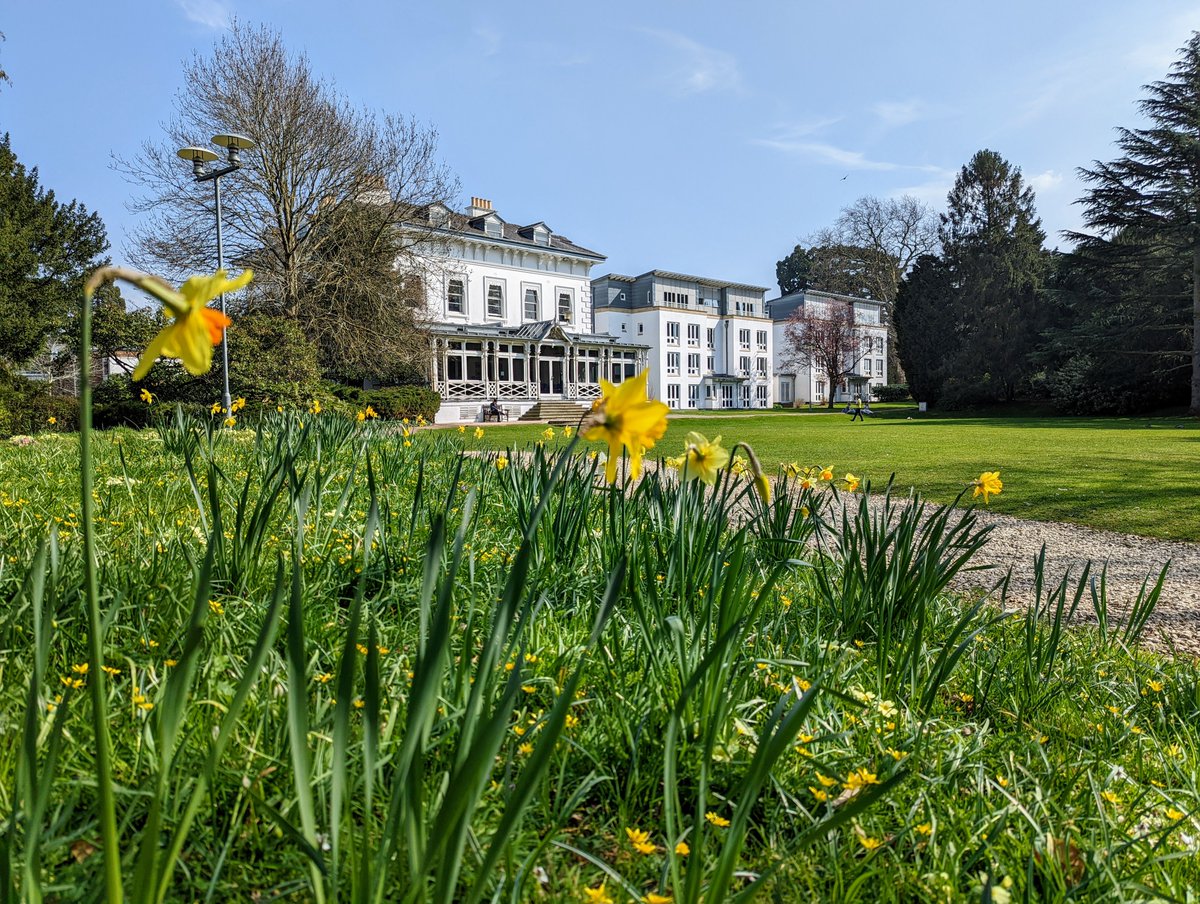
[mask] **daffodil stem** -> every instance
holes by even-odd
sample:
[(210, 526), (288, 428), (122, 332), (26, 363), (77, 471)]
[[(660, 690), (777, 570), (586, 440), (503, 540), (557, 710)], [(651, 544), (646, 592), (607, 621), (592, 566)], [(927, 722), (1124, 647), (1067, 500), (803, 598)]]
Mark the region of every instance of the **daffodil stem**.
[(106, 900), (110, 904), (119, 904), (123, 899), (120, 852), (111, 771), (111, 748), (107, 715), (106, 675), (104, 671), (103, 622), (100, 610), (95, 542), (95, 523), (93, 493), (93, 468), (91, 450), (92, 407), (91, 394), (91, 294), (85, 293), (81, 320), (79, 421), (81, 510), (84, 550), (84, 586), (88, 617), (90, 654), (88, 675), (95, 737), (95, 762), (100, 830), (103, 848)]

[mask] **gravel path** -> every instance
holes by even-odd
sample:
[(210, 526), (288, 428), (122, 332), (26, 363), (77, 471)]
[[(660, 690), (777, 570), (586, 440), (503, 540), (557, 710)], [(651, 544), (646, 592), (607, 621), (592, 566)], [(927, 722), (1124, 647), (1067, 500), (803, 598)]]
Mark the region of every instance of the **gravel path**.
[[(1033, 601), (1033, 561), (1044, 544), (1046, 548), (1045, 582), (1053, 587), (1067, 570), (1076, 577), (1090, 558), (1095, 576), (1106, 560), (1110, 621), (1122, 621), (1148, 574), (1153, 585), (1163, 564), (1172, 562), (1160, 599), (1143, 635), (1147, 644), (1162, 650), (1200, 656), (1200, 544), (1163, 540), (1100, 530), (1074, 524), (1024, 520), (977, 509), (980, 522), (993, 527), (986, 547), (971, 561), (996, 567), (961, 575), (955, 585), (962, 588), (991, 587), (1011, 568), (1009, 600), (1029, 604)], [(1094, 620), (1089, 596), (1085, 596), (1076, 615), (1077, 620)]]

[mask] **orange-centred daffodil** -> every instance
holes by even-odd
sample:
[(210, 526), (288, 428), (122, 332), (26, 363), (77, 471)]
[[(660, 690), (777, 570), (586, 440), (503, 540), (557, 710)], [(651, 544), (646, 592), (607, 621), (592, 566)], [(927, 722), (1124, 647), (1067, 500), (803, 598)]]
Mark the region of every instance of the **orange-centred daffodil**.
[(252, 280), (252, 272), (248, 269), (235, 279), (228, 279), (223, 269), (211, 275), (191, 277), (176, 291), (158, 277), (118, 267), (105, 267), (96, 271), (89, 279), (85, 287), (85, 294), (89, 298), (100, 285), (112, 280), (119, 279), (132, 283), (160, 300), (170, 321), (149, 344), (143, 353), (133, 374), (134, 381), (141, 380), (160, 356), (178, 358), (189, 373), (199, 375), (210, 370), (214, 345), (221, 341), (224, 329), (231, 323), (223, 313), (207, 307), (207, 302), (224, 293), (240, 289)]
[(984, 504), (988, 503), (990, 495), (999, 495), (1002, 491), (1003, 487), (1003, 483), (1000, 478), (1000, 471), (983, 472), (977, 480), (973, 481), (973, 498), (983, 495)]
[(668, 407), (665, 403), (648, 399), (646, 391), (648, 370), (643, 370), (640, 374), (616, 385), (601, 379), (602, 397), (594, 403), (593, 407), (581, 426), (585, 438), (590, 441), (608, 442), (608, 453), (605, 469), (606, 482), (615, 484), (619, 457), (624, 449), (629, 452), (631, 477), (635, 480), (640, 476), (643, 456), (666, 432)]
[(670, 459), (671, 464), (682, 472), (684, 480), (698, 479), (709, 485), (715, 484), (719, 471), (729, 464), (730, 453), (721, 444), (720, 435), (711, 441), (698, 432), (689, 432), (686, 437), (684, 454), (677, 459)]
[(145, 287), (163, 302), (172, 320), (149, 344), (140, 359), (133, 375), (134, 381), (142, 379), (160, 356), (178, 358), (189, 373), (195, 375), (206, 373), (211, 367), (213, 347), (221, 341), (224, 329), (232, 322), (223, 314), (206, 306), (209, 301), (224, 293), (244, 287), (253, 278), (249, 269), (233, 280), (227, 278), (224, 269), (211, 275), (191, 277), (175, 292), (159, 281), (152, 281)]

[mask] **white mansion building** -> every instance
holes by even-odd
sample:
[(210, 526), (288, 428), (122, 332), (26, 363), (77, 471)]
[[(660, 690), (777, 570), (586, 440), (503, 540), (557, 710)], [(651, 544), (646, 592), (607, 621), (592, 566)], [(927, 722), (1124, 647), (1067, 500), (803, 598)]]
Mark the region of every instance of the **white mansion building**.
[(592, 281), (592, 296), (596, 330), (649, 346), (650, 393), (674, 409), (769, 408), (773, 402), (771, 375), (773, 327), (764, 307), (765, 288), (654, 269), (637, 277), (610, 274)]
[[(834, 402), (849, 402), (858, 394), (869, 401), (871, 386), (886, 384), (887, 329), (883, 305), (877, 301), (810, 290), (771, 299), (766, 303), (773, 326), (775, 354), (773, 366), (778, 402), (786, 407), (827, 403), (831, 393)], [(848, 305), (852, 307), (855, 324), (864, 335), (863, 347), (852, 360), (847, 361), (849, 372), (831, 388), (825, 374), (797, 363), (790, 354), (785, 336), (787, 323), (799, 309), (807, 309), (819, 316), (833, 305)]]
[(646, 367), (646, 345), (593, 331), (590, 270), (606, 257), (574, 243), (541, 222), (520, 226), (505, 222), (486, 199), (474, 198), (464, 215), (438, 204), (426, 208), (432, 240), (439, 244), (425, 280), (430, 334), (430, 384), (443, 398), (436, 420), (441, 423), (481, 420), (485, 405), (495, 398), (515, 418), (528, 413), (539, 403), (576, 402), (585, 406), (600, 395), (599, 379), (620, 382)]
[[(885, 380), (886, 332), (878, 302), (811, 291), (765, 301), (767, 288), (660, 270), (629, 276), (610, 273), (592, 280), (591, 269), (606, 258), (555, 233), (545, 222), (514, 226), (501, 218), (488, 200), (475, 197), (464, 214), (437, 203), (421, 210), (428, 242), (424, 280), (430, 337), (429, 383), (442, 397), (438, 423), (478, 421), (493, 398), (514, 418), (570, 415), (599, 396), (601, 378), (617, 383), (650, 367), (649, 394), (676, 409), (766, 409), (777, 403), (791, 405), (846, 400)], [(835, 303), (852, 303), (857, 323), (870, 335), (871, 348), (837, 386), (827, 386), (825, 376), (794, 365), (786, 353), (785, 326), (798, 307), (826, 307)]]

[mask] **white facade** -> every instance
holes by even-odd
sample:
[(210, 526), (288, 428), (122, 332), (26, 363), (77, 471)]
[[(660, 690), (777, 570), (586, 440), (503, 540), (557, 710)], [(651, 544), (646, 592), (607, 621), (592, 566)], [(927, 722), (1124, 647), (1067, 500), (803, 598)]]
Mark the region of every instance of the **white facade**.
[(489, 400), (497, 399), (513, 418), (522, 416), (540, 402), (588, 402), (599, 396), (599, 378), (619, 381), (634, 374), (642, 363), (643, 347), (593, 332), (590, 270), (605, 257), (557, 235), (542, 221), (524, 227), (506, 223), (485, 199), (473, 198), (471, 207), (461, 215), (440, 204), (424, 210), (430, 245), (425, 256), (426, 317), (430, 328), (430, 383), (443, 399), (436, 421), (444, 423), (480, 420)]
[[(883, 318), (883, 305), (876, 301), (807, 290), (766, 302), (773, 324), (774, 355), (772, 368), (777, 401), (785, 407), (827, 404), (831, 396), (836, 403), (852, 401), (860, 393), (865, 401), (870, 399), (872, 387), (887, 384), (887, 328)], [(835, 305), (852, 304), (856, 323), (865, 335), (864, 348), (854, 355), (842, 377), (831, 387), (826, 375), (794, 361), (786, 337), (786, 328), (791, 317), (800, 308), (809, 309), (819, 316)]]
[(650, 368), (649, 393), (676, 410), (769, 408), (774, 402), (771, 375), (773, 340), (772, 324), (763, 307), (764, 288), (657, 270), (633, 277), (610, 274), (592, 281), (595, 329), (627, 341), (648, 345), (647, 361)]

